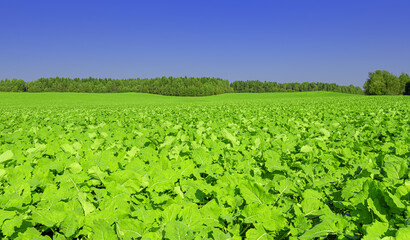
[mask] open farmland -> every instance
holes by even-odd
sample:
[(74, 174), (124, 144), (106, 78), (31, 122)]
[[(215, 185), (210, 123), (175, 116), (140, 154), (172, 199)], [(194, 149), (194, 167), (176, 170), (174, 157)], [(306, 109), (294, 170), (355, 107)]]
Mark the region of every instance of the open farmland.
[(410, 181), (409, 177), (410, 137), (410, 98), (406, 96), (367, 96), (320, 92), (301, 93), (233, 94), (194, 98), (161, 96), (135, 93), (113, 94), (41, 93), (0, 93), (0, 237), (7, 239), (204, 239), (310, 239), (320, 238), (339, 239), (410, 239)]

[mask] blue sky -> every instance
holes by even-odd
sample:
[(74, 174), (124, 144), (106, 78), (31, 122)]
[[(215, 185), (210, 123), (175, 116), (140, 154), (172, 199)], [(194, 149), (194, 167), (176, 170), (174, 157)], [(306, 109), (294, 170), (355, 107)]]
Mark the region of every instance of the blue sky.
[(404, 72), (410, 73), (410, 1), (348, 0), (282, 1), (199, 0), (101, 1), (84, 0), (56, 1), (27, 1), (0, 1), (0, 78), (20, 78), (29, 81), (42, 77), (62, 76), (67, 77), (99, 77), (126, 78), (168, 76), (212, 76), (231, 80), (255, 80), (285, 82), (319, 81), (323, 82), (362, 86), (366, 79), (368, 72), (381, 69), (397, 74)]

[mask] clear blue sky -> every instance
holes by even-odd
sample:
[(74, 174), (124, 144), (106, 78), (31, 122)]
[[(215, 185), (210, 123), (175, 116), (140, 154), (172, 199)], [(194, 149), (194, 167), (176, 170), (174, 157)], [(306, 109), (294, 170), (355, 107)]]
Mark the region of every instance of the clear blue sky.
[(255, 80), (285, 82), (319, 81), (346, 85), (353, 84), (362, 87), (369, 71), (384, 69), (396, 74), (403, 72), (410, 73), (410, 1), (380, 0), (261, 1), (219, 0), (110, 1), (72, 0), (68, 1), (15, 0), (0, 2), (0, 78), (20, 78), (29, 81), (42, 77), (64, 76), (69, 77), (99, 77), (126, 78), (168, 76), (213, 76), (231, 80)]

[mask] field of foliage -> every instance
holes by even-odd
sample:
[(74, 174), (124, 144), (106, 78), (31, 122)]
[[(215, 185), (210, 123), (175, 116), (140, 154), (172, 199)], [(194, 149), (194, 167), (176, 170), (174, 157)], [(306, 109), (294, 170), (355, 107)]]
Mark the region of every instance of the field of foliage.
[(198, 98), (169, 97), (144, 94), (0, 93), (0, 237), (6, 239), (257, 239), (367, 239), (410, 240), (410, 189), (409, 168), (410, 146), (410, 98), (406, 96), (368, 96), (318, 92), (301, 93), (229, 94)]

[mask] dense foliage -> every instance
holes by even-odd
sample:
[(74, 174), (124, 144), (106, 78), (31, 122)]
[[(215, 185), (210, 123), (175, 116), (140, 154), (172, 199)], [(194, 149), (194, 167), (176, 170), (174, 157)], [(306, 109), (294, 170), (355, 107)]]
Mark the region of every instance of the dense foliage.
[(247, 81), (236, 81), (231, 83), (231, 87), (233, 88), (235, 92), (239, 92), (243, 93), (247, 92), (251, 93), (270, 92), (293, 92), (316, 91), (325, 91), (346, 93), (359, 94), (364, 93), (360, 87), (356, 87), (352, 85), (346, 86), (342, 86), (332, 83), (333, 84), (317, 82), (289, 83), (263, 82), (255, 80), (249, 80)]
[(410, 102), (406, 96), (388, 96), (378, 97), (319, 92), (315, 93), (234, 94), (192, 99), (138, 94), (67, 94), (58, 93), (22, 94), (0, 93), (0, 237), (6, 239), (232, 239), (314, 239), (327, 237), (331, 239), (363, 239), (408, 240), (410, 232), (409, 126)]
[(24, 80), (20, 79), (14, 79), (10, 80), (6, 79), (4, 80), (0, 80), (0, 92), (23, 92), (27, 91), (27, 84)]
[(386, 71), (378, 70), (374, 72), (370, 72), (367, 80), (364, 85), (364, 90), (365, 94), (370, 95), (410, 95), (410, 79), (409, 74), (403, 73), (398, 77)]
[(35, 81), (27, 82), (23, 88), (21, 80), (8, 80), (0, 81), (0, 91), (16, 91), (39, 92), (91, 92), (95, 93), (124, 92), (131, 92), (148, 93), (175, 96), (200, 96), (213, 95), (232, 92), (228, 81), (217, 78), (180, 78), (167, 77), (148, 79), (102, 79), (92, 78), (82, 79), (78, 78), (72, 79), (55, 77), (57, 78), (41, 78)]
[(81, 79), (77, 78), (73, 79), (55, 77), (57, 78), (41, 78), (35, 81), (26, 83), (22, 80), (13, 79), (0, 81), (0, 92), (79, 92), (102, 93), (131, 92), (148, 93), (175, 96), (200, 96), (213, 95), (232, 92), (245, 93), (278, 92), (324, 91), (347, 93), (362, 94), (363, 92), (359, 87), (349, 86), (341, 86), (334, 84), (308, 82), (300, 83), (284, 83), (253, 81), (234, 81), (230, 85), (228, 81), (217, 78), (180, 78), (166, 77), (150, 79), (99, 79), (93, 78)]

